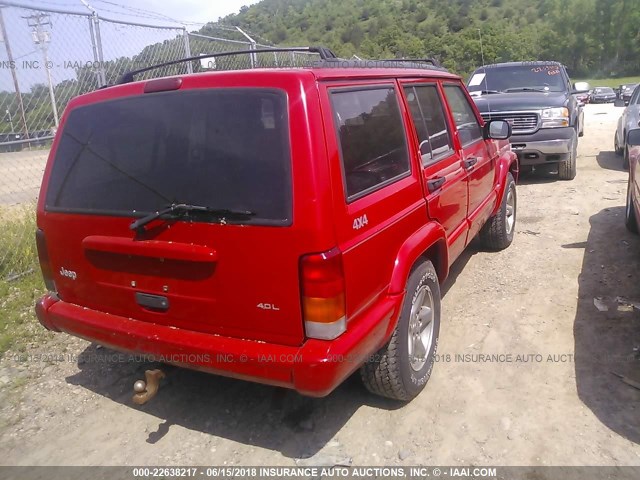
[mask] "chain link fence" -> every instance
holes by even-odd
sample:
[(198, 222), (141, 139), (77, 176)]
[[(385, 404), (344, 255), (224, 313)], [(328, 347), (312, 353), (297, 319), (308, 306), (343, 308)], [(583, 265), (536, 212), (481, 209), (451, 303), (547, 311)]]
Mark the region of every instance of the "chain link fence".
[(108, 18), (90, 8), (84, 13), (45, 6), (36, 8), (14, 1), (0, 1), (0, 281), (15, 279), (33, 270), (37, 260), (34, 243), (34, 212), (40, 185), (50, 147), (64, 109), (73, 97), (116, 82), (125, 72), (186, 57), (240, 50), (256, 51), (243, 55), (207, 59), (168, 66), (141, 74), (136, 79), (209, 70), (273, 67), (302, 66), (317, 59), (317, 55), (301, 52), (255, 52), (274, 47), (257, 43), (238, 28), (232, 31), (242, 40), (188, 32), (183, 26), (153, 25)]
[(275, 48), (272, 46), (249, 41), (234, 40), (194, 33), (189, 33), (190, 52), (193, 56), (228, 52), (242, 50), (253, 51), (244, 55), (237, 55), (213, 59), (204, 59), (198, 64), (192, 66), (192, 71), (215, 70), (233, 70), (255, 68), (271, 68), (304, 67), (319, 59), (316, 53), (291, 51), (287, 52), (276, 51), (268, 52), (263, 51)]

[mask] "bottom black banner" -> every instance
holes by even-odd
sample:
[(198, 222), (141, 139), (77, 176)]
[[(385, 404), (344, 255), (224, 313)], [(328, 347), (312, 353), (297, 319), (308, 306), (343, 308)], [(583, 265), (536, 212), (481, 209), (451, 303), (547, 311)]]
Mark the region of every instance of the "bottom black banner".
[(206, 479), (278, 479), (282, 478), (297, 479), (352, 479), (356, 478), (373, 479), (445, 479), (450, 478), (512, 480), (640, 480), (640, 466), (619, 467), (609, 466), (584, 467), (578, 466), (548, 467), (539, 466), (523, 467), (475, 466), (337, 466), (330, 467), (318, 466), (204, 466), (182, 467), (173, 466), (97, 467), (24, 466), (18, 467), (4, 466), (0, 468), (0, 480), (103, 480), (187, 479), (191, 478)]

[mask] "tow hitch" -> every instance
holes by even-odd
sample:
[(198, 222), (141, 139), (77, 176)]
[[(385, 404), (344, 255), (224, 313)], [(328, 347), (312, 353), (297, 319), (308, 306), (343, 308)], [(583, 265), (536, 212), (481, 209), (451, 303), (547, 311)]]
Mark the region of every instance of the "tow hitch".
[(167, 376), (159, 369), (155, 369), (153, 370), (146, 370), (145, 373), (146, 382), (142, 380), (137, 380), (134, 384), (134, 394), (132, 398), (134, 403), (141, 405), (145, 404), (155, 396), (159, 389), (161, 379)]

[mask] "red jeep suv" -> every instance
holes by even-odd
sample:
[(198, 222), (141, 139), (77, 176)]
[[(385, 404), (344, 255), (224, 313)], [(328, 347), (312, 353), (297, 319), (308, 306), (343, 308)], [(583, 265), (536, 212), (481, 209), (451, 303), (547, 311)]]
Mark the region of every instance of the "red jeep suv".
[(510, 125), (501, 119), (484, 123), (460, 78), (436, 66), (419, 63), (339, 60), (318, 50), (323, 59), (306, 68), (219, 71), (135, 81), (130, 73), (119, 84), (74, 98), (66, 108), (48, 160), (38, 204), (36, 236), (42, 272), (49, 292), (36, 305), (38, 320), (49, 330), (66, 332), (119, 350), (140, 353), (166, 363), (294, 389), (305, 395), (325, 396), (359, 368), (368, 390), (397, 400), (410, 400), (422, 390), (432, 371), (440, 327), (440, 287), (452, 263), (478, 233), (488, 249), (505, 249), (513, 240), (516, 209), (517, 156), (509, 149)]

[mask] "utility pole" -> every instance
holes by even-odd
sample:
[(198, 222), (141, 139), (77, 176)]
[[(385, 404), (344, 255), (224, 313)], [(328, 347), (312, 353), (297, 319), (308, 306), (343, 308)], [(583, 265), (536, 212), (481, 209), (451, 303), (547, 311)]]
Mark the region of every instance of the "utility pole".
[(91, 38), (94, 61), (98, 66), (96, 73), (98, 87), (104, 86), (107, 84), (105, 71), (100, 32), (99, 17), (98, 12), (85, 0), (80, 0), (83, 5), (91, 12), (91, 16), (89, 18), (90, 38)]
[[(250, 44), (250, 49), (255, 51), (256, 47), (256, 41), (240, 28), (241, 27), (236, 26), (237, 31), (243, 35), (243, 36), (249, 40)], [(251, 53), (250, 56), (251, 68), (256, 68), (257, 64), (257, 56), (255, 53)]]
[(11, 133), (15, 133), (13, 121), (10, 110), (7, 107), (6, 112), (6, 116), (5, 118), (9, 121), (11, 129)]
[(2, 7), (0, 7), (0, 40), (4, 42), (9, 63), (13, 82), (19, 108), (22, 125), (25, 136), (25, 139), (28, 139), (29, 135), (26, 119), (25, 111), (22, 97), (16, 72), (16, 68), (7, 32), (5, 26)]
[(28, 24), (32, 29), (32, 37), (35, 44), (41, 48), (43, 56), (44, 66), (47, 76), (49, 91), (54, 119), (56, 129), (59, 125), (59, 121), (51, 73), (52, 64), (49, 62), (48, 55), (48, 43), (51, 41), (50, 32), (43, 28), (48, 25), (52, 26), (48, 14), (41, 13), (37, 13), (30, 16), (26, 17)]

